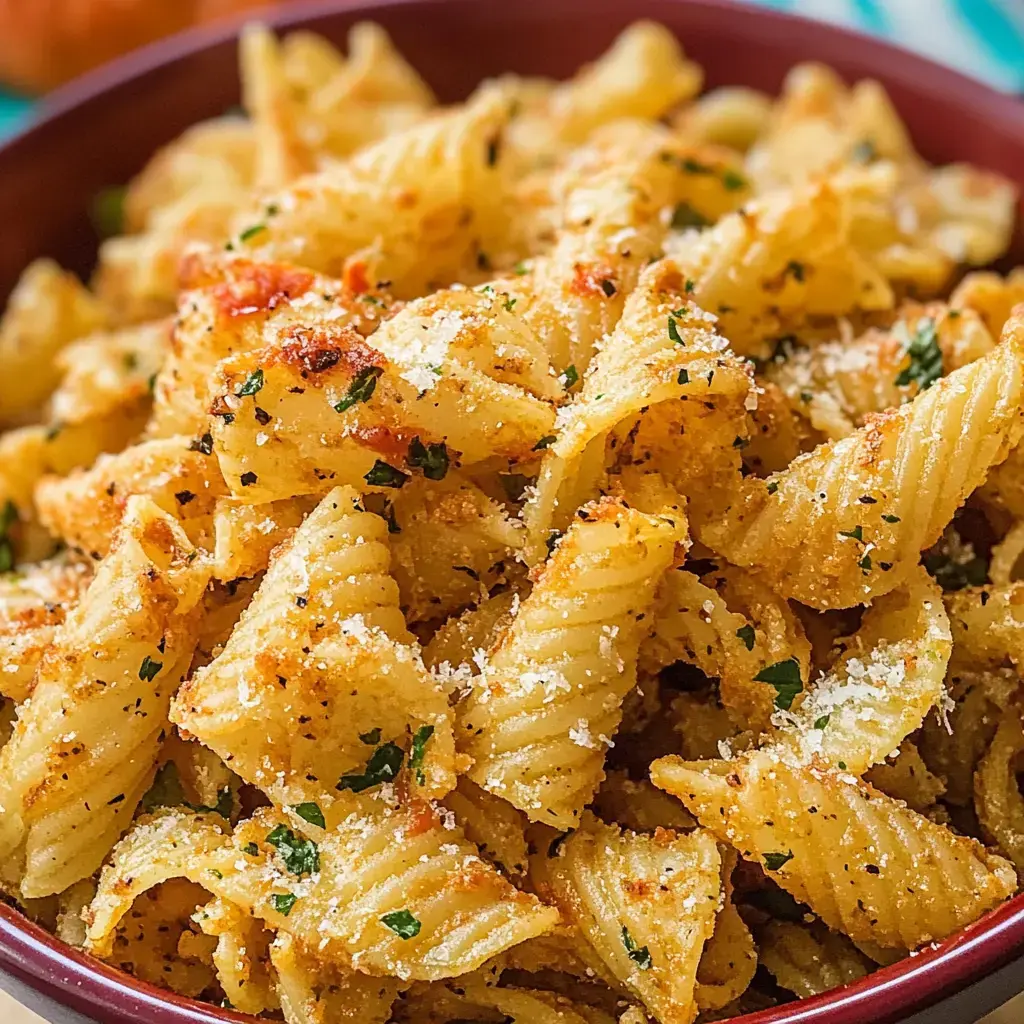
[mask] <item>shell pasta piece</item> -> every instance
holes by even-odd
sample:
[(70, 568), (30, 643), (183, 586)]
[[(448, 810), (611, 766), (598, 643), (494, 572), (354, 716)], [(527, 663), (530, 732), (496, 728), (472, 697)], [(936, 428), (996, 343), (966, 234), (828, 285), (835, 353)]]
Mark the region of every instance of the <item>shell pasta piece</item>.
[(860, 629), (853, 637), (839, 642), (842, 653), (827, 673), (817, 680), (793, 713), (780, 715), (784, 722), (776, 740), (779, 747), (792, 751), (806, 764), (844, 764), (847, 771), (858, 775), (884, 760), (906, 737), (920, 727), (929, 711), (940, 704), (945, 696), (944, 683), (952, 642), (941, 592), (922, 568), (917, 568), (906, 586), (875, 601), (866, 612)]
[(696, 1015), (695, 987), (698, 964), (706, 941), (711, 937), (721, 897), (720, 857), (715, 842), (708, 833), (699, 830), (685, 836), (661, 829), (653, 835), (641, 835), (589, 820), (538, 867), (540, 889), (554, 900), (568, 921), (579, 931), (579, 952), (600, 974), (608, 974), (641, 1002), (658, 1022), (689, 1024)]
[[(399, 807), (369, 800), (356, 812), (314, 841), (292, 830), (279, 813), (263, 808), (228, 836), (211, 816), (172, 814), (140, 823), (116, 850), (89, 912), (89, 946), (102, 954), (110, 945), (112, 930), (137, 894), (164, 878), (182, 875), (266, 922), (267, 927), (289, 933), (327, 962), (368, 974), (412, 980), (436, 980), (468, 973), (510, 946), (550, 930), (559, 915), (535, 897), (519, 891), (481, 859), (459, 829), (421, 800)], [(152, 868), (145, 860), (156, 853), (158, 861)], [(176, 847), (166, 852), (168, 838)]]
[(979, 917), (1016, 890), (1016, 877), (1011, 865), (975, 841), (955, 834), (862, 783), (845, 771), (797, 765), (770, 751), (756, 751), (731, 761), (685, 762), (672, 756), (653, 762), (651, 780), (683, 801), (704, 827), (737, 848), (745, 859), (761, 862), (776, 882), (814, 911), (830, 927), (854, 939), (890, 949), (911, 950), (923, 943), (942, 939)]
[[(500, 89), (484, 90), (468, 105), (444, 112), (365, 149), (331, 169), (301, 178), (239, 218), (238, 245), (259, 259), (285, 260), (333, 275), (358, 262), (361, 274), (373, 281), (390, 280), (397, 296), (409, 298), (456, 277), (463, 268), (472, 264), (492, 233), (500, 194), (500, 169), (488, 157), (509, 116), (510, 102)], [(400, 193), (406, 197), (399, 205), (390, 198)]]
[(1011, 333), (993, 352), (948, 376), (904, 406), (881, 415), (852, 434), (800, 458), (768, 481), (749, 479), (727, 498), (725, 510), (694, 519), (695, 531), (699, 539), (737, 565), (758, 567), (774, 578), (778, 592), (819, 609), (851, 607), (891, 591), (905, 581), (918, 562), (920, 551), (936, 541), (958, 507), (1024, 433), (1024, 334)]
[(40, 663), (31, 703), (25, 707), (14, 734), (0, 754), (0, 873), (27, 897), (53, 894), (92, 874), (124, 828), (155, 773), (160, 744), (169, 727), (167, 717), (171, 694), (187, 671), (198, 634), (197, 610), (209, 575), (176, 523), (145, 497), (131, 498), (114, 548), (75, 609), (66, 620)]
[(197, 671), (179, 691), (171, 715), (176, 724), (214, 750), (247, 781), (262, 788), (280, 807), (317, 800), (326, 812), (337, 796), (393, 781), (404, 761), (411, 786), (427, 796), (441, 796), (454, 786), (451, 727), (445, 696), (426, 672), (399, 610), (397, 586), (389, 574), (388, 525), (378, 516), (363, 510), (353, 489), (336, 488), (318, 506), (279, 553), (222, 652), (208, 666)]
[(573, 827), (603, 777), (604, 754), (620, 722), (622, 700), (635, 684), (638, 647), (652, 604), (657, 581), (670, 564), (684, 524), (670, 518), (645, 515), (609, 498), (580, 510), (576, 521), (555, 549), (528, 598), (522, 601), (512, 624), (490, 654), (480, 679), (459, 709), (456, 733), (459, 749), (474, 760), (468, 776), (484, 788), (508, 800), (531, 818), (561, 828)]
[(786, 921), (771, 921), (757, 932), (762, 962), (780, 986), (803, 998), (813, 996), (864, 977), (869, 972), (869, 962), (848, 940), (818, 924), (814, 926)]

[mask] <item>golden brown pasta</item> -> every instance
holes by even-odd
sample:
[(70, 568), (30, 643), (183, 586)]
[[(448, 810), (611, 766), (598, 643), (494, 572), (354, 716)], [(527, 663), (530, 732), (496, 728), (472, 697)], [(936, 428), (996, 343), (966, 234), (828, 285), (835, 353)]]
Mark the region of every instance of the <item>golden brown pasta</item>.
[(1016, 888), (1013, 867), (975, 841), (954, 834), (865, 785), (841, 767), (833, 770), (792, 764), (772, 751), (755, 751), (732, 761), (686, 763), (676, 758), (663, 758), (652, 765), (652, 781), (681, 798), (702, 824), (749, 859), (759, 860), (782, 887), (807, 904), (830, 926), (856, 940), (904, 950), (944, 937), (979, 917)]
[(849, 983), (867, 975), (869, 968), (866, 958), (844, 937), (818, 924), (813, 926), (783, 921), (771, 921), (758, 931), (759, 948), (761, 952), (761, 961), (772, 974), (779, 985), (802, 998), (812, 996)]
[(600, 972), (609, 974), (644, 1004), (656, 1020), (690, 1022), (696, 1015), (695, 991), (701, 951), (712, 933), (721, 894), (720, 859), (714, 841), (703, 830), (681, 836), (663, 830), (653, 836), (639, 835), (589, 821), (545, 858), (542, 871), (543, 889), (549, 891), (566, 917), (580, 932), (580, 954)]
[(768, 481), (747, 480), (728, 498), (726, 514), (696, 525), (698, 538), (737, 564), (757, 567), (775, 578), (778, 592), (818, 608), (850, 608), (899, 587), (917, 563), (919, 551), (933, 543), (966, 496), (983, 480), (988, 467), (1004, 458), (1024, 430), (1021, 332), (1009, 331), (1006, 341), (988, 355), (951, 374), (904, 406), (887, 412), (840, 441), (821, 446)]
[(635, 683), (638, 646), (644, 627), (640, 624), (651, 608), (658, 578), (670, 564), (680, 525), (669, 517), (647, 516), (610, 500), (582, 509), (576, 521), (559, 543), (529, 597), (523, 601), (508, 631), (490, 654), (482, 674), (459, 712), (456, 733), (459, 749), (474, 759), (469, 778), (520, 808), (529, 818), (562, 828), (572, 827), (602, 778), (604, 757), (621, 717), (621, 701)]
[(403, 786), (426, 797), (441, 797), (454, 786), (452, 734), (445, 696), (425, 670), (398, 608), (397, 586), (388, 574), (387, 524), (379, 516), (363, 511), (354, 490), (337, 488), (321, 502), (278, 555), (221, 653), (180, 688), (172, 712), (172, 721), (218, 753), (245, 780), (263, 789), (279, 807), (316, 802), (329, 814), (333, 803), (371, 786), (394, 783), (404, 762)]
[(13, 739), (0, 751), (0, 803), (6, 809), (0, 823), (0, 870), (9, 884), (18, 886), (26, 897), (58, 892), (94, 872), (128, 821), (154, 774), (161, 741), (169, 727), (167, 717), (171, 693), (189, 667), (197, 633), (196, 614), (208, 573), (175, 521), (144, 497), (130, 499), (116, 545), (40, 662), (31, 702), (19, 720)]

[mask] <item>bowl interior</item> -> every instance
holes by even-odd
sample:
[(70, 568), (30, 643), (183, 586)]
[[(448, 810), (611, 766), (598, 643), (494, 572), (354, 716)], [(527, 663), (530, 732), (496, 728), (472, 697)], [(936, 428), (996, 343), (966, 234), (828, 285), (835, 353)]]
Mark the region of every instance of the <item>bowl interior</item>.
[[(811, 58), (831, 65), (846, 78), (874, 77), (884, 83), (925, 158), (937, 163), (968, 159), (1021, 182), (1024, 159), (1024, 103), (904, 51), (833, 27), (720, 0), (526, 0), (500, 4), (473, 0), (323, 0), (268, 12), (266, 20), (282, 27), (311, 28), (341, 45), (351, 24), (369, 17), (379, 22), (445, 101), (463, 99), (482, 78), (509, 71), (563, 77), (600, 53), (624, 26), (642, 16), (660, 21), (676, 32), (687, 50), (706, 70), (708, 87), (741, 83), (775, 92), (791, 65)], [(86, 275), (94, 262), (96, 241), (87, 213), (92, 198), (101, 187), (124, 183), (137, 173), (156, 149), (196, 121), (222, 113), (239, 100), (234, 25), (199, 30), (153, 46), (71, 84), (49, 99), (39, 123), (0, 149), (0, 217), (5, 237), (0, 253), (0, 294), (6, 297), (24, 266), (34, 257), (48, 255)], [(1024, 950), (1024, 897), (1018, 897), (952, 939), (841, 991), (740, 1019), (746, 1024), (887, 1024), (989, 973)], [(8, 968), (101, 1020), (164, 1024), (186, 1021), (242, 1020), (238, 1015), (172, 996), (89, 961), (0, 903), (0, 958)], [(1019, 228), (1007, 264), (1024, 263), (1024, 239)]]

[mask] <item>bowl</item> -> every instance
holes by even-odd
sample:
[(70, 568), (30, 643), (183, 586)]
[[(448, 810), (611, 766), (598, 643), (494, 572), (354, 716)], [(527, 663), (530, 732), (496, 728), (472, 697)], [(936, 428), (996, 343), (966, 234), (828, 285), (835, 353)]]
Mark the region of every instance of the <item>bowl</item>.
[[(264, 20), (279, 29), (310, 28), (341, 44), (351, 24), (366, 17), (380, 22), (445, 102), (464, 98), (482, 78), (506, 71), (564, 77), (603, 51), (619, 31), (640, 16), (660, 21), (678, 34), (688, 53), (706, 70), (707, 86), (742, 84), (775, 92), (791, 65), (810, 58), (829, 64), (847, 79), (873, 77), (884, 83), (923, 156), (935, 164), (965, 159), (1024, 183), (1024, 103), (922, 58), (873, 39), (816, 22), (721, 0), (520, 0), (511, 5), (478, 0), (321, 0), (268, 11)], [(6, 242), (0, 251), (0, 293), (8, 295), (24, 265), (45, 254), (85, 275), (94, 260), (96, 240), (86, 211), (98, 189), (128, 181), (157, 149), (195, 121), (218, 114), (238, 102), (237, 22), (196, 30), (145, 49), (87, 75), (48, 98), (36, 123), (0, 149), (0, 217)], [(969, 1024), (1024, 987), (1024, 894), (995, 909), (966, 930), (851, 985), (806, 1000), (734, 1019), (741, 1024)], [(37, 989), (101, 1021), (152, 1024), (246, 1021), (253, 1019), (169, 993), (132, 978), (78, 952), (0, 902), (0, 965)], [(1024, 238), (1019, 227), (1005, 263), (1024, 263)]]

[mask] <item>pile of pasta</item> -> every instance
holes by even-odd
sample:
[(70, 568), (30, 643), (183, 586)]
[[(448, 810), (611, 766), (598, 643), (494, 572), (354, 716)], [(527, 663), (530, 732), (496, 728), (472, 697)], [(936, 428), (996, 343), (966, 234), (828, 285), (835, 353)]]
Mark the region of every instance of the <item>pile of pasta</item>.
[(591, 1024), (714, 1021), (826, 991), (954, 934), (1015, 894), (1024, 863), (1022, 640), (1024, 627), (1024, 267), (1004, 277), (981, 269), (1008, 249), (1017, 197), (1009, 181), (964, 163), (932, 168), (917, 153), (882, 87), (808, 63), (790, 72), (777, 99), (740, 87), (701, 93), (702, 73), (663, 27), (640, 22), (568, 82), (501, 77), (445, 108), (375, 25), (354, 28), (345, 57), (319, 37), (249, 28), (241, 41), (245, 112), (199, 124), (156, 155), (123, 196), (121, 231), (103, 242), (90, 288), (44, 259), (27, 268), (0, 326), (0, 693), (0, 882), (6, 894), (68, 941), (156, 986), (295, 1024), (474, 1021)]

